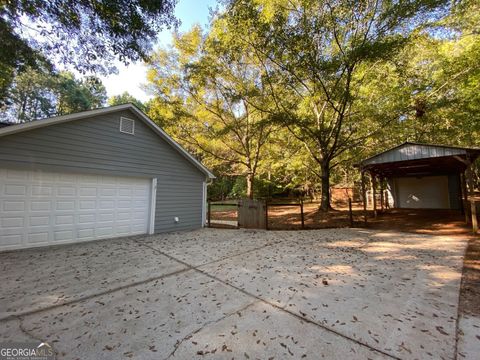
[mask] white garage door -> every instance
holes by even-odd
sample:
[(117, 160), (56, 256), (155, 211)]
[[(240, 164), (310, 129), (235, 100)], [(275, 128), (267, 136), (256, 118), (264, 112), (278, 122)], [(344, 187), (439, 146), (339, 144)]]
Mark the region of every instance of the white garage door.
[(448, 176), (430, 176), (418, 178), (414, 177), (398, 178), (396, 179), (395, 184), (400, 208), (414, 208), (437, 209), (449, 209)]
[(128, 235), (148, 233), (150, 215), (150, 199), (151, 179), (144, 179), (106, 176), (53, 173), (0, 169), (0, 250), (66, 243)]

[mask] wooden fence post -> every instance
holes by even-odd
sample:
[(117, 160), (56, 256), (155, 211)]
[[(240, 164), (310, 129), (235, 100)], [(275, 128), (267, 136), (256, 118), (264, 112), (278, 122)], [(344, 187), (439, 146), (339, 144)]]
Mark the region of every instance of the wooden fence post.
[(265, 199), (265, 229), (268, 230), (268, 201), (269, 200)]
[(350, 227), (353, 227), (353, 218), (352, 205), (352, 201), (350, 197), (349, 197), (348, 201), (349, 205), (349, 213)]
[(212, 201), (208, 200), (208, 226), (210, 229), (211, 225), (211, 202)]
[(303, 230), (305, 228), (304, 217), (304, 212), (303, 199), (300, 200), (301, 217), (301, 226)]

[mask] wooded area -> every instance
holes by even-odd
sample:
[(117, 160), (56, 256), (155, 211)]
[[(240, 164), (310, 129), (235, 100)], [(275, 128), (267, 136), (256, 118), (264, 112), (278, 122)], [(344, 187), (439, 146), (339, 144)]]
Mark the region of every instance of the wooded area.
[[(459, 1), (423, 0), (399, 2), (384, 1), (308, 0), (224, 0), (212, 16), (209, 28), (194, 27), (188, 32), (175, 34), (171, 46), (150, 53), (151, 45), (141, 41), (140, 33), (150, 34), (161, 25), (173, 25), (171, 2), (162, 2), (165, 6), (156, 8), (140, 5), (124, 16), (135, 16), (133, 12), (143, 10), (147, 15), (145, 24), (124, 24), (139, 27), (133, 38), (108, 19), (108, 9), (88, 8), (93, 17), (106, 24), (96, 41), (109, 50), (102, 63), (101, 54), (75, 61), (78, 69), (94, 68), (100, 63), (108, 64), (112, 57), (118, 56), (126, 61), (141, 58), (147, 61), (149, 68), (146, 86), (154, 97), (145, 105), (127, 93), (110, 99), (108, 105), (133, 102), (214, 172), (219, 177), (209, 188), (211, 199), (267, 197), (292, 194), (320, 197), (323, 211), (330, 209), (330, 189), (332, 185), (350, 187), (359, 180), (359, 175), (353, 167), (360, 159), (407, 141), (476, 147), (480, 139), (480, 4), (475, 0)], [(25, 41), (32, 51), (20, 54), (12, 50), (8, 55), (19, 58), (15, 63), (3, 53), (1, 59), (2, 87), (3, 120), (26, 121), (106, 105), (105, 88), (95, 76), (76, 79), (72, 74), (56, 71), (45, 52), (52, 48), (40, 43), (38, 48)], [(47, 15), (36, 17), (17, 4), (17, 8), (1, 5), (2, 40), (7, 29), (10, 35), (20, 37), (18, 30), (20, 15), (29, 15), (31, 21), (50, 19)], [(74, 32), (59, 16), (59, 27)], [(113, 46), (108, 37), (125, 40)], [(71, 8), (81, 10), (83, 1)], [(78, 43), (84, 44), (91, 40), (88, 36)], [(479, 173), (477, 165), (475, 179), (478, 185)], [(52, 47), (62, 50), (62, 45), (57, 43)]]

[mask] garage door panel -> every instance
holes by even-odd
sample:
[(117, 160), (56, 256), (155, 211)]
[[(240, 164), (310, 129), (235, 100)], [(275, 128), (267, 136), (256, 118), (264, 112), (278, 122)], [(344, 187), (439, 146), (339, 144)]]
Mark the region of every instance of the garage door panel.
[(133, 216), (135, 220), (141, 220), (145, 219), (148, 215), (146, 211), (136, 211), (135, 213), (134, 211), (134, 216)]
[(79, 210), (95, 210), (96, 208), (96, 201), (94, 200), (80, 200), (79, 203)]
[(404, 208), (419, 208), (442, 209), (449, 209), (448, 176), (429, 176), (427, 177), (415, 177), (397, 178), (395, 185), (397, 189), (399, 203), (399, 207)]
[(114, 209), (115, 207), (115, 201), (113, 200), (102, 200), (101, 202), (100, 200), (99, 206), (100, 210), (105, 210)]
[(115, 221), (115, 215), (114, 211), (110, 212), (102, 212), (98, 213), (97, 220), (100, 223), (107, 222), (111, 222)]
[(77, 214), (77, 224), (82, 225), (82, 224), (84, 225), (88, 224), (90, 225), (95, 223), (96, 219), (96, 214), (86, 213), (84, 214)]
[(20, 185), (6, 184), (5, 188), (4, 189), (4, 195), (8, 197), (9, 196), (26, 195), (27, 189), (25, 185)]
[(77, 229), (77, 236), (78, 240), (82, 241), (85, 240), (90, 240), (95, 238), (95, 234), (94, 229), (90, 228), (86, 228), (84, 229)]
[(53, 235), (54, 233), (54, 239), (52, 239), (56, 242), (62, 242), (60, 241), (67, 242), (72, 242), (75, 240), (74, 231), (73, 229), (67, 229), (69, 230), (61, 229), (57, 229), (59, 230), (54, 230)]
[(132, 232), (131, 226), (127, 225), (123, 226), (121, 226), (117, 227), (116, 235), (120, 236), (125, 235), (131, 234)]
[(53, 185), (48, 186), (44, 185), (32, 185), (31, 187), (32, 191), (31, 193), (33, 197), (41, 196), (45, 196), (50, 197), (53, 193), (53, 189), (54, 189)]
[(96, 197), (97, 195), (97, 188), (95, 187), (80, 187), (79, 190), (79, 196), (82, 197)]
[(0, 234), (2, 237), (2, 246), (6, 248), (13, 247), (11, 246), (21, 245), (22, 243), (23, 236), (22, 235), (14, 234), (15, 235), (2, 234), (2, 232), (0, 232)]
[(23, 228), (25, 225), (25, 221), (24, 217), (12, 217), (6, 216), (8, 217), (3, 217), (0, 222), (1, 225), (3, 229), (10, 228)]
[(114, 235), (115, 235), (113, 227), (107, 226), (105, 227), (97, 227), (95, 230), (95, 235), (98, 237), (111, 237)]
[(52, 209), (52, 201), (50, 200), (34, 200), (30, 201), (30, 211), (33, 212), (39, 212), (49, 211), (49, 213)]
[(28, 243), (37, 244), (43, 243), (44, 244), (48, 244), (49, 239), (50, 235), (49, 231), (45, 231), (41, 232), (32, 232), (27, 234), (27, 241)]
[(116, 195), (116, 189), (113, 187), (104, 187), (100, 188), (100, 195), (103, 197), (115, 197)]
[(118, 195), (121, 197), (131, 198), (132, 196), (133, 189), (130, 187), (123, 187), (125, 188), (120, 187), (118, 190)]
[(1, 170), (0, 177), (3, 177), (7, 179), (18, 180), (24, 180), (28, 178), (28, 172), (16, 170), (8, 169)]
[(33, 171), (35, 172), (31, 172), (29, 178), (33, 180), (33, 181), (46, 182), (54, 182), (58, 176), (59, 174), (50, 173), (38, 171)]
[(56, 215), (55, 218), (55, 225), (64, 225), (73, 226), (74, 224), (74, 215), (72, 214), (70, 215)]
[[(3, 204), (2, 208), (4, 212), (24, 212), (25, 210), (25, 201), (5, 200), (3, 200)], [(8, 216), (8, 215), (9, 214), (5, 215)]]
[(74, 200), (57, 200), (56, 203), (55, 210), (60, 211), (74, 211), (76, 208), (76, 201)]
[(50, 222), (50, 215), (48, 214), (44, 214), (46, 215), (36, 215), (28, 217), (30, 226), (48, 226)]
[(76, 188), (73, 186), (60, 186), (56, 188), (56, 195), (62, 197), (74, 197), (77, 195)]
[(146, 233), (148, 229), (150, 206), (150, 179), (128, 178), (105, 176), (15, 171), (0, 169), (0, 250), (5, 249), (90, 240), (125, 235)]

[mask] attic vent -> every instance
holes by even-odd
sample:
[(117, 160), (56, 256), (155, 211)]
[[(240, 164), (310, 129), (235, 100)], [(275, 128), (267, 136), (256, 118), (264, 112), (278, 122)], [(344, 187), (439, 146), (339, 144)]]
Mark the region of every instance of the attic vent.
[(134, 135), (135, 122), (134, 120), (122, 117), (120, 119), (120, 132), (129, 134)]

